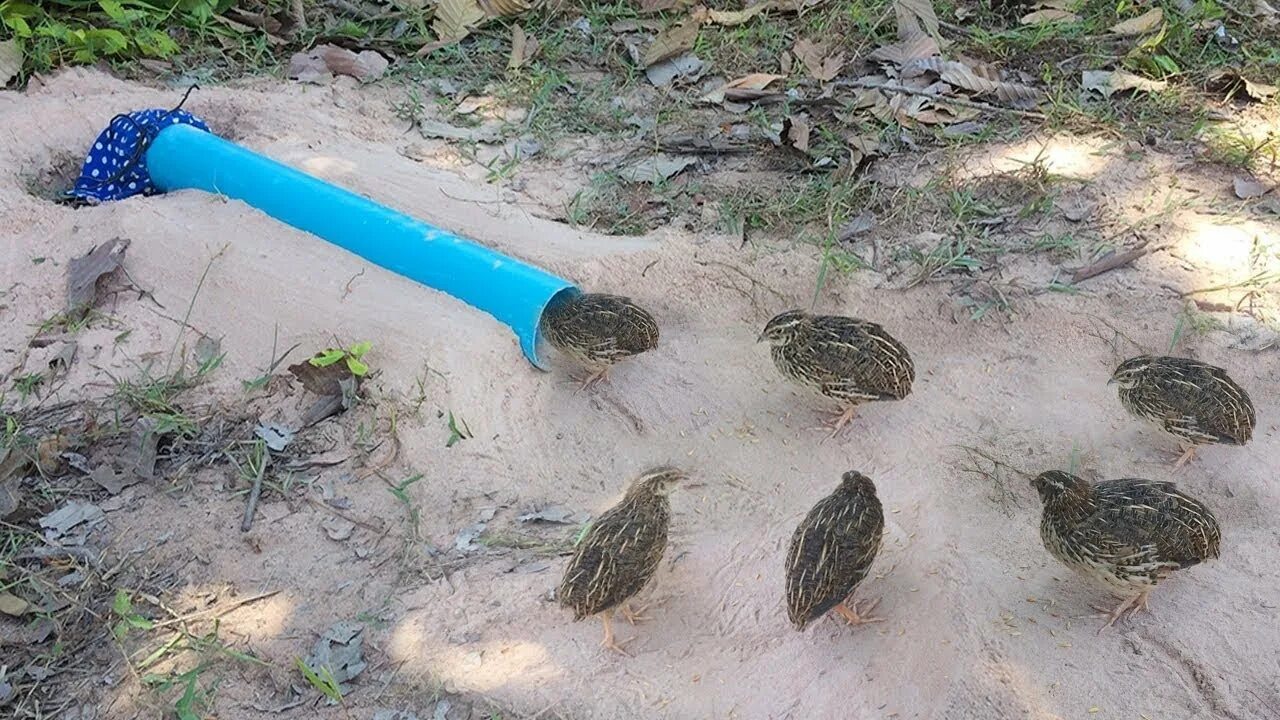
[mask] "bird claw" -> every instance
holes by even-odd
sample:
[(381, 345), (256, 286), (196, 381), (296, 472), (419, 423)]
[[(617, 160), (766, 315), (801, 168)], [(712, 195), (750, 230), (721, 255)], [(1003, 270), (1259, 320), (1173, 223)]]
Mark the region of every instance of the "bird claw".
[(833, 609), (839, 614), (851, 625), (854, 626), (878, 622), (883, 622), (885, 618), (870, 616), (870, 614), (880, 602), (880, 597), (869, 601), (861, 611), (858, 610), (856, 601), (852, 603), (852, 607), (845, 603), (839, 604)]
[(579, 387), (578, 392), (585, 391), (591, 387), (607, 380), (607, 375), (608, 369), (606, 368), (595, 372), (588, 376)]
[(1173, 471), (1177, 471), (1190, 462), (1195, 459), (1196, 450), (1196, 446), (1192, 445), (1188, 447), (1180, 448), (1180, 454), (1173, 467)]
[(1107, 621), (1098, 631), (1099, 636), (1105, 630), (1110, 627), (1126, 613), (1131, 618), (1140, 611), (1150, 612), (1148, 604), (1148, 593), (1144, 592), (1136, 596), (1127, 599), (1114, 609), (1110, 610), (1094, 606), (1101, 616), (1108, 617)]
[(633, 609), (628, 605), (624, 605), (619, 608), (619, 612), (627, 622), (633, 626), (641, 622), (647, 621), (651, 619), (649, 616), (644, 615), (645, 611), (649, 609), (650, 605), (646, 603)]
[(856, 414), (856, 406), (849, 406), (831, 421), (820, 427), (831, 430), (828, 440), (836, 438)]

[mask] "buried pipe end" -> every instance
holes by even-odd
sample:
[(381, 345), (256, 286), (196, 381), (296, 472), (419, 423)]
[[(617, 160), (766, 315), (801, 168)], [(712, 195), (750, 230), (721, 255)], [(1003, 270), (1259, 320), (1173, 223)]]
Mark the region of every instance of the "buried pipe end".
[(550, 367), (539, 354), (539, 349), (541, 345), (541, 321), (544, 314), (549, 307), (568, 300), (581, 294), (581, 290), (573, 286), (568, 286), (560, 289), (549, 297), (538, 307), (531, 326), (527, 327), (515, 328), (522, 350), (529, 361), (538, 369), (544, 371), (549, 371)]

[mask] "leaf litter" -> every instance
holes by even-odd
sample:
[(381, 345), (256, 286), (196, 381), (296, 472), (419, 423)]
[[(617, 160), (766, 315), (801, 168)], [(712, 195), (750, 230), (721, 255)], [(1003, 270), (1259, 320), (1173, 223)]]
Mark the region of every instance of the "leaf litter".
[(130, 240), (123, 238), (115, 238), (99, 245), (85, 255), (69, 261), (67, 272), (67, 314), (72, 317), (79, 318), (97, 303), (98, 281), (121, 267), (125, 252), (130, 244)]

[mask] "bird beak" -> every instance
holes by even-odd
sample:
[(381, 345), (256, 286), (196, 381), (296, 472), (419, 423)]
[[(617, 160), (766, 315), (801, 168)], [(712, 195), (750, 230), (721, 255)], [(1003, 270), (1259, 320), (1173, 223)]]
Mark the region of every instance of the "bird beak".
[(1108, 386), (1112, 385), (1116, 383), (1116, 379), (1113, 377), (1109, 379), (1107, 384)]
[(761, 333), (757, 338), (756, 342), (758, 343), (764, 340), (766, 338), (765, 337), (764, 333)]

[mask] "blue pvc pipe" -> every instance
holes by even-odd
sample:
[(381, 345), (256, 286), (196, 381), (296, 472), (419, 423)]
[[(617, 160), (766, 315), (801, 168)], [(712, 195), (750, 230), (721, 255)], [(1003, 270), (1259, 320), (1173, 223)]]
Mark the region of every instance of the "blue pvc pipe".
[(196, 128), (177, 123), (160, 131), (146, 152), (146, 164), (155, 185), (161, 190), (198, 189), (238, 199), (289, 225), (321, 237), (380, 266), (455, 297), (490, 314), (513, 329), (527, 358), (538, 368), (544, 367), (537, 354), (540, 318), (548, 304), (559, 294), (576, 295), (580, 291), (570, 282), (306, 174)]

